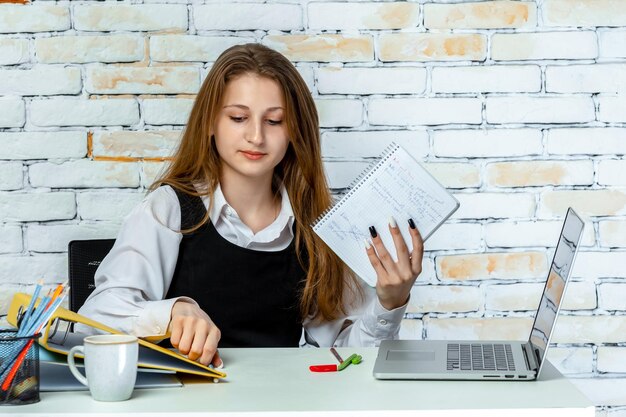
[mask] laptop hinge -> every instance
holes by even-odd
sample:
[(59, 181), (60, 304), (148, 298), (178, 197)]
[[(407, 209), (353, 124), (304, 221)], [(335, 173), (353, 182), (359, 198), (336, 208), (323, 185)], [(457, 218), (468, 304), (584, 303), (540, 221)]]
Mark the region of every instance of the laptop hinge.
[(527, 342), (526, 344), (522, 345), (522, 350), (524, 354), (525, 362), (526, 362), (527, 370), (532, 371), (538, 370), (539, 362), (538, 358), (536, 356), (536, 352), (535, 352), (531, 343)]

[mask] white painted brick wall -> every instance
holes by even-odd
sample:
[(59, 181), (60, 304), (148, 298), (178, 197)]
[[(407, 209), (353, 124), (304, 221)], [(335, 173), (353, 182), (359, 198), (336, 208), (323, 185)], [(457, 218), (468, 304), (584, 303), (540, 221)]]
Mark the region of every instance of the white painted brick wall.
[(18, 162), (0, 162), (0, 190), (14, 190), (22, 188), (24, 180), (24, 172), (22, 163)]
[(36, 126), (85, 126), (94, 125), (99, 126), (122, 125), (131, 125), (139, 122), (139, 112), (137, 100), (131, 99), (105, 100), (91, 100), (56, 98), (44, 100), (33, 100), (30, 107), (31, 121)]
[(76, 131), (52, 131), (44, 132), (30, 131), (28, 132), (0, 132), (0, 159), (26, 160), (33, 159), (79, 158), (84, 157), (87, 153), (87, 136), (86, 132)]
[[(32, 291), (33, 283), (43, 277), (49, 287), (66, 279), (66, 243), (73, 238), (113, 237), (127, 214), (142, 200), (148, 187), (165, 167), (177, 144), (200, 84), (221, 52), (232, 45), (256, 41), (279, 50), (294, 62), (314, 97), (321, 121), (322, 153), (330, 184), (338, 195), (393, 141), (401, 144), (462, 202), (459, 211), (426, 242), (426, 257), (400, 335), (404, 338), (474, 338), (525, 339), (532, 322), (531, 314), (544, 281), (565, 210), (571, 206), (585, 218), (586, 230), (557, 328), (558, 347), (551, 349), (550, 359), (601, 406), (626, 406), (623, 350), (626, 340), (626, 184), (624, 180), (626, 137), (626, 1), (595, 0), (452, 1), (422, 0), (415, 2), (253, 0), (237, 3), (221, 1), (150, 0), (126, 2), (35, 2), (0, 4), (0, 305), (2, 315), (15, 291)], [(625, 417), (619, 408), (607, 408), (601, 417)]]
[(0, 94), (13, 94), (27, 96), (69, 94), (76, 94), (81, 92), (81, 73), (79, 68), (68, 67), (66, 68), (41, 66), (31, 69), (0, 69)]
[(453, 123), (479, 124), (482, 119), (481, 113), (482, 105), (480, 99), (470, 98), (396, 98), (392, 99), (372, 99), (369, 104), (368, 119), (372, 125), (395, 125), (399, 126), (414, 125), (439, 125)]
[(4, 193), (0, 194), (0, 217), (5, 221), (41, 221), (73, 219), (76, 213), (76, 208), (75, 195), (71, 192), (24, 193)]
[(139, 175), (137, 163), (124, 163), (101, 161), (77, 160), (60, 164), (50, 163), (37, 163), (29, 166), (29, 180), (31, 185), (35, 187), (66, 188), (123, 188), (139, 186)]
[(2, 98), (0, 101), (0, 127), (4, 127), (8, 128), (13, 127), (22, 127), (25, 123), (25, 105), (23, 100), (12, 98)]
[(523, 92), (532, 93), (541, 91), (541, 70), (539, 66), (533, 65), (518, 66), (514, 65), (507, 66), (499, 65), (493, 66), (447, 67), (437, 67), (432, 69), (432, 82), (431, 87), (433, 92), (448, 93), (481, 93), (506, 93)]
[(213, 4), (193, 6), (193, 15), (195, 27), (198, 31), (212, 30), (239, 30), (254, 29), (262, 27), (266, 30), (288, 31), (303, 29), (302, 8), (294, 4), (248, 4), (245, 8), (236, 4)]

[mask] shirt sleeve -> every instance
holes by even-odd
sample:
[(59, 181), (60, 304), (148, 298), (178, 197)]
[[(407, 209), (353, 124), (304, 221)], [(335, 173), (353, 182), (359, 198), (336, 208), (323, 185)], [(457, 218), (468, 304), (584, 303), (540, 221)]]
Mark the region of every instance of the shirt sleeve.
[[(165, 299), (172, 279), (177, 261), (179, 246), (182, 236), (180, 232), (180, 208), (177, 197), (171, 187), (165, 185), (150, 193), (125, 219), (112, 249), (99, 266), (94, 277), (96, 287), (79, 311), (80, 314), (124, 332), (141, 337), (166, 334), (172, 306), (179, 298)], [(77, 326), (77, 331), (85, 333), (94, 333), (97, 331), (86, 326)], [(183, 297), (186, 301), (193, 302), (193, 300)]]
[[(356, 297), (345, 301), (347, 315), (330, 322), (318, 322), (308, 319), (304, 321), (305, 335), (305, 346), (316, 346), (321, 347), (338, 346), (367, 347), (378, 346), (382, 340), (398, 338), (401, 323), (409, 301), (404, 305), (392, 310), (387, 310), (381, 305), (374, 288), (367, 285), (358, 278), (358, 283), (363, 293), (363, 298)], [(354, 292), (346, 289), (346, 298), (352, 297)]]

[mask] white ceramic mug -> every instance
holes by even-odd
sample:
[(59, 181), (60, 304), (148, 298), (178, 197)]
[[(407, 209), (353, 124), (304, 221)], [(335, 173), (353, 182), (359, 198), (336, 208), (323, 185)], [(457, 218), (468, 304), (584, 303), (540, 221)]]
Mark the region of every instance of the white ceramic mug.
[[(103, 401), (122, 401), (130, 398), (136, 381), (138, 356), (138, 341), (135, 336), (110, 334), (112, 335), (97, 335), (84, 337), (83, 346), (74, 346), (68, 353), (67, 359), (71, 372), (80, 382), (88, 387), (94, 400)], [(84, 358), (86, 378), (77, 368), (75, 362), (76, 353), (82, 354)]]

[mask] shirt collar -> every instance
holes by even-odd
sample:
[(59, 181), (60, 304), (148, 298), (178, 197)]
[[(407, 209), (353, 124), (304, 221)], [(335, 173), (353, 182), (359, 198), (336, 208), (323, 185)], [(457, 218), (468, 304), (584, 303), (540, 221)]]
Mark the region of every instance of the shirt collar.
[[(287, 228), (289, 234), (293, 235), (293, 226), (295, 218), (289, 197), (285, 186), (281, 185), (280, 189), (281, 197), (281, 206), (279, 214), (273, 223), (265, 229), (256, 234), (260, 241), (269, 241), (276, 238)], [(232, 210), (233, 213), (236, 213), (226, 200), (219, 183), (213, 194), (213, 206), (210, 213), (210, 217), (214, 224), (223, 216), (227, 215), (228, 210)]]

